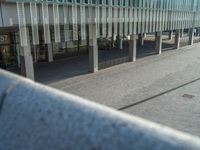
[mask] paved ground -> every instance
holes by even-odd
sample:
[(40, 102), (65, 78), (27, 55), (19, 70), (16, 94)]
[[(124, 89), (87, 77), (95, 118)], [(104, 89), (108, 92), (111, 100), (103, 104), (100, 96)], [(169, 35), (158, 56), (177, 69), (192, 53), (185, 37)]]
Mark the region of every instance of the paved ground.
[[(128, 63), (102, 70), (100, 72), (93, 74), (89, 74), (87, 71), (88, 66), (87, 61), (87, 56), (80, 57), (68, 60), (64, 60), (51, 63), (37, 64), (35, 67), (36, 80), (42, 83), (67, 92), (72, 93), (91, 100), (114, 108), (119, 110), (157, 122), (195, 135), (200, 136), (200, 54), (200, 46), (199, 44), (192, 47), (188, 47), (183, 49), (166, 51), (167, 49), (160, 56), (154, 55), (154, 45), (151, 41), (143, 47), (138, 49), (138, 60), (134, 63)], [(166, 48), (173, 48), (173, 41), (166, 41), (165, 39), (163, 47)], [(185, 38), (181, 41), (186, 41), (189, 39)], [(183, 45), (188, 42), (182, 42)], [(147, 57), (143, 56), (150, 55)]]
[(172, 127), (195, 135), (200, 136), (200, 58), (200, 46), (198, 45), (192, 47), (188, 47), (184, 49), (169, 51), (164, 52), (161, 56), (152, 55), (138, 60), (136, 63), (128, 63), (103, 70), (95, 74), (87, 74), (49, 84), (51, 86), (80, 96), (91, 100), (114, 108), (138, 116), (163, 124), (167, 125)]

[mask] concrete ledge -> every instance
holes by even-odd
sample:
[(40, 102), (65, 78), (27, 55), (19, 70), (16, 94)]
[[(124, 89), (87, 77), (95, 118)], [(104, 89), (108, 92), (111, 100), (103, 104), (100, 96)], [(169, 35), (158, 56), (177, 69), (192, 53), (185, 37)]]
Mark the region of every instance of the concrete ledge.
[(4, 103), (0, 112), (0, 149), (3, 150), (80, 150), (147, 150), (151, 149), (158, 150), (195, 150), (200, 149), (200, 139), (196, 137), (150, 122), (142, 119), (125, 114), (75, 96), (58, 91), (35, 83), (29, 80), (21, 78), (4, 71), (0, 71), (0, 90), (0, 96), (4, 90), (11, 88), (8, 93), (4, 98)]

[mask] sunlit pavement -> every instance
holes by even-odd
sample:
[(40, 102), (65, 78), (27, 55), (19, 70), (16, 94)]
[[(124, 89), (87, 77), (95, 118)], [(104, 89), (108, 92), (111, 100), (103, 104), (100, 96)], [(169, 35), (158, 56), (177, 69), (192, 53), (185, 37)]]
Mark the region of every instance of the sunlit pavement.
[[(102, 70), (94, 74), (88, 73), (88, 56), (83, 56), (70, 59), (56, 61), (52, 63), (39, 63), (35, 65), (35, 73), (36, 81), (61, 90), (74, 94), (116, 109), (122, 111), (154, 121), (195, 135), (200, 136), (200, 54), (200, 44), (197, 44), (177, 50), (173, 49), (173, 45), (174, 41), (168, 41), (166, 36), (163, 42), (163, 47), (164, 49), (162, 55), (155, 55), (154, 49), (154, 45), (150, 40), (154, 39), (151, 37), (149, 41), (145, 41), (145, 45), (142, 47), (138, 47), (138, 60), (134, 63), (126, 63)], [(112, 52), (105, 52), (100, 54), (100, 56), (115, 57), (119, 56), (116, 54), (111, 56)], [(188, 39), (186, 36), (182, 41), (181, 46), (186, 45)], [(195, 40), (200, 40), (197, 36)]]
[(153, 55), (140, 59), (134, 63), (128, 63), (106, 69), (94, 74), (88, 74), (62, 80), (48, 85), (61, 90), (66, 91), (91, 100), (114, 108), (119, 110), (145, 118), (159, 123), (167, 125), (180, 130), (188, 132), (192, 134), (200, 136), (200, 82), (200, 45), (198, 44), (192, 47), (188, 47), (183, 49), (163, 52), (160, 56)]

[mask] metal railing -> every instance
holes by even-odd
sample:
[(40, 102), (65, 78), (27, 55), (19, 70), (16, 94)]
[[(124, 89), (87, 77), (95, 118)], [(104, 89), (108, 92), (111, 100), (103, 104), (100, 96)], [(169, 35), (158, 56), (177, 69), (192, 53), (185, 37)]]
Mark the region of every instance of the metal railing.
[(145, 120), (116, 111), (106, 107), (60, 91), (35, 83), (34, 82), (14, 75), (4, 71), (0, 70), (0, 150), (147, 150), (151, 149), (156, 150), (195, 150), (200, 149), (200, 139), (198, 138)]

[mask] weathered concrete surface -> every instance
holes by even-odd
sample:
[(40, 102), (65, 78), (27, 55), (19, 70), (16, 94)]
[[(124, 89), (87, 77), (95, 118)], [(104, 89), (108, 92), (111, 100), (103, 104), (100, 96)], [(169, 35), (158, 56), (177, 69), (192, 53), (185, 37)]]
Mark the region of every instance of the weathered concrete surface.
[[(200, 93), (199, 95), (200, 87), (200, 77), (199, 79), (192, 81), (186, 85), (182, 87), (176, 89), (169, 92), (163, 93), (163, 95), (159, 95), (152, 98), (135, 106), (124, 109), (125, 112), (130, 113), (137, 116), (145, 118), (149, 120), (179, 129), (181, 129), (186, 132), (191, 133), (198, 135), (199, 135), (200, 120)], [(146, 92), (152, 87), (162, 88), (165, 84), (164, 83), (161, 87), (158, 82), (157, 85), (152, 85), (145, 89), (146, 88), (142, 89)], [(167, 80), (165, 81), (169, 82), (171, 81)]]
[[(50, 86), (78, 95), (99, 103), (118, 109), (141, 101), (153, 96), (182, 85), (200, 77), (200, 56), (199, 45), (195, 45), (192, 47), (188, 47), (184, 49), (163, 52), (162, 56), (151, 56), (140, 59), (134, 63), (128, 63), (100, 71), (99, 73), (86, 75), (56, 82)], [(178, 99), (182, 97), (177, 97), (177, 100), (174, 100), (174, 105), (170, 99), (166, 99), (166, 97), (159, 97), (167, 102), (164, 106), (161, 102), (157, 102), (157, 113), (162, 112), (166, 117), (160, 117), (155, 114), (148, 115), (148, 111), (154, 110), (153, 105), (143, 105), (147, 112), (145, 114), (141, 111), (141, 115), (145, 118), (159, 122), (189, 133), (200, 136), (200, 129), (199, 127), (200, 121), (199, 117), (200, 109), (192, 110), (192, 107), (196, 107), (200, 108), (200, 104), (198, 102), (191, 100), (187, 101), (184, 107), (181, 108), (182, 102)], [(129, 109), (128, 112), (134, 114), (136, 109), (136, 115), (139, 115), (138, 107), (142, 110), (139, 105), (132, 108), (134, 109)], [(165, 105), (173, 105), (170, 109), (164, 111)], [(180, 113), (186, 114), (187, 117), (175, 115)], [(191, 109), (187, 109), (189, 104)], [(179, 113), (173, 112), (174, 109)], [(190, 91), (186, 92), (190, 94)], [(173, 122), (176, 118), (177, 120)], [(173, 116), (173, 118), (169, 118)]]
[[(5, 150), (67, 150), (135, 150), (141, 149), (146, 150), (152, 149), (157, 150), (196, 150), (200, 149), (200, 139), (150, 122), (115, 111), (111, 109), (88, 101), (72, 95), (58, 91), (36, 84), (29, 80), (19, 79), (18, 77), (10, 75), (0, 70), (0, 83), (7, 81), (8, 85), (12, 88), (6, 96), (0, 99), (2, 101), (0, 109), (0, 149)], [(13, 84), (17, 78), (18, 82), (13, 88)]]

